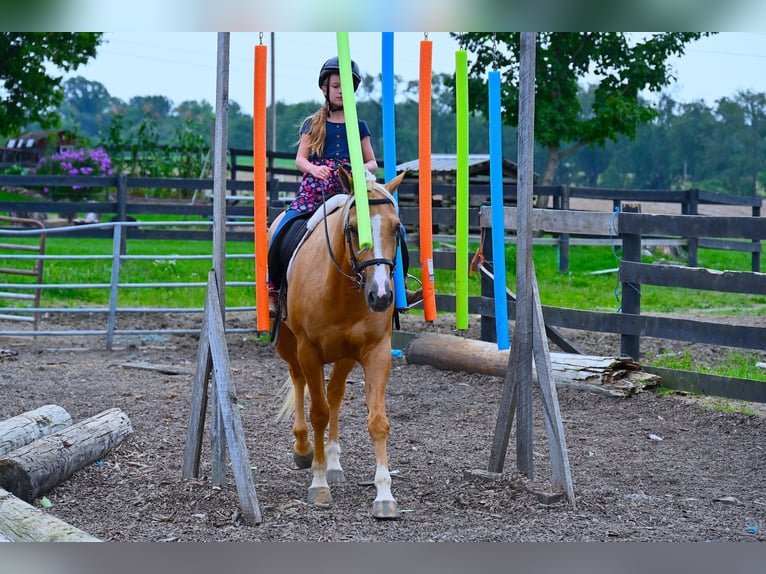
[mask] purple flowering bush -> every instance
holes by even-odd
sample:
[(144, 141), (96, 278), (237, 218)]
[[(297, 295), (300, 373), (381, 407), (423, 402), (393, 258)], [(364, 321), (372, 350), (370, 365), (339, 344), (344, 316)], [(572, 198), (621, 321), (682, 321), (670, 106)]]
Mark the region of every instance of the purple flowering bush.
[[(34, 172), (41, 175), (101, 176), (114, 175), (111, 159), (106, 151), (100, 147), (95, 148), (81, 148), (64, 150), (53, 154), (49, 157), (42, 158)], [(79, 184), (78, 185), (44, 188), (44, 193), (49, 194), (51, 199), (58, 200), (64, 199), (77, 200), (89, 199), (103, 189)]]

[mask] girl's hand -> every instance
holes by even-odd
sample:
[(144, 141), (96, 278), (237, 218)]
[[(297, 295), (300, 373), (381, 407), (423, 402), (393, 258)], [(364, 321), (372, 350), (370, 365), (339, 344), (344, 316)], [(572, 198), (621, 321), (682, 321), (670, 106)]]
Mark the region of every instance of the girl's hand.
[(332, 170), (327, 166), (324, 165), (320, 166), (316, 166), (312, 174), (316, 178), (321, 180), (325, 180), (332, 175)]

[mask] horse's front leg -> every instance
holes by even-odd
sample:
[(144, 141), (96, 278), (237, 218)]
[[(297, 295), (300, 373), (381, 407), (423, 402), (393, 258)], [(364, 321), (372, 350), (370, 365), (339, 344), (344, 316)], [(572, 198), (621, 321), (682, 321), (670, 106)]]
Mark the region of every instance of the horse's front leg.
[(368, 430), (374, 446), (376, 462), (375, 485), (377, 494), (373, 504), (372, 513), (374, 518), (383, 519), (396, 519), (400, 518), (397, 504), (391, 492), (391, 478), (389, 470), (387, 452), (387, 440), (390, 428), (386, 413), (385, 394), (390, 373), (391, 359), (390, 345), (387, 341), (380, 344), (373, 352), (369, 353), (362, 365), (365, 373), (365, 386), (368, 411)]
[(346, 387), (347, 376), (356, 364), (355, 360), (342, 360), (335, 363), (327, 387), (327, 394), (330, 411), (328, 439), (325, 451), (327, 460), (327, 477), (329, 482), (345, 482), (345, 476), (340, 463), (340, 455), (341, 451), (339, 437), (339, 414)]
[(311, 467), (313, 474), (312, 482), (309, 489), (308, 502), (321, 507), (328, 507), (331, 502), (330, 488), (327, 479), (327, 464), (325, 450), (325, 433), (329, 419), (329, 407), (325, 389), (323, 365), (312, 348), (299, 349), (301, 366), (311, 398), (310, 419), (313, 432), (314, 446), (314, 455)]

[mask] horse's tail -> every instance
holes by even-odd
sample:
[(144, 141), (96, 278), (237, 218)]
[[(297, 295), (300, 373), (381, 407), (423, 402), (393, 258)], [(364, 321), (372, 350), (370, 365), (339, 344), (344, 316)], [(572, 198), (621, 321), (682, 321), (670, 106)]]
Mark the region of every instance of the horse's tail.
[(280, 422), (287, 419), (292, 416), (295, 410), (295, 392), (293, 383), (291, 378), (289, 375), (276, 395), (282, 398), (282, 405), (276, 416), (276, 422)]

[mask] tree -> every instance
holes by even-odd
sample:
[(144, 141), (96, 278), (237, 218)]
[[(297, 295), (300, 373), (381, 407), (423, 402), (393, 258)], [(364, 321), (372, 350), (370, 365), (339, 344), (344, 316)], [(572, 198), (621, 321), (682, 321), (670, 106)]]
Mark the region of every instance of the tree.
[[(659, 91), (674, 79), (667, 60), (671, 56), (683, 55), (686, 44), (704, 35), (700, 33), (659, 33), (649, 35), (633, 43), (627, 33), (559, 33), (537, 34), (536, 69), (535, 140), (548, 151), (540, 183), (545, 186), (554, 183), (560, 160), (587, 146), (604, 145), (607, 140), (615, 141), (622, 134), (634, 139), (638, 126), (654, 118), (657, 112), (638, 96), (642, 90)], [(462, 48), (468, 50), (474, 59), (469, 70), (469, 106), (487, 115), (487, 90), (486, 69), (499, 70), (504, 77), (501, 94), (504, 123), (518, 125), (518, 85), (519, 33), (452, 33)], [(591, 107), (584, 110), (578, 97), (578, 80), (594, 75), (597, 79)]]
[(109, 113), (112, 105), (112, 98), (104, 85), (98, 82), (88, 80), (81, 76), (77, 76), (64, 81), (64, 87), (65, 99), (59, 110), (64, 127), (78, 131), (79, 135), (89, 138), (96, 138), (99, 134), (106, 117)]
[(96, 48), (102, 41), (103, 33), (34, 33), (0, 32), (0, 119), (0, 133), (10, 134), (31, 123), (37, 122), (44, 128), (57, 126), (59, 122), (57, 107), (64, 99), (62, 76), (57, 71), (70, 72), (96, 56)]
[(718, 138), (718, 144), (726, 144), (720, 151), (720, 164), (721, 177), (729, 193), (733, 192), (741, 195), (756, 196), (758, 172), (762, 167), (762, 163), (766, 149), (766, 96), (762, 93), (754, 93), (748, 90), (739, 92), (732, 98), (721, 98), (717, 103), (717, 115), (721, 118), (722, 133), (725, 137)]

